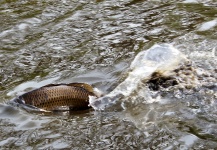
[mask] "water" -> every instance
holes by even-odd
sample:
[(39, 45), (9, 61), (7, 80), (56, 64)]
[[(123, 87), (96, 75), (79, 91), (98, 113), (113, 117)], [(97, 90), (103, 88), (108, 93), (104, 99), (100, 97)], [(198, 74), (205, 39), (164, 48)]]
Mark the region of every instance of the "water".
[[(215, 149), (217, 145), (217, 109), (216, 66), (217, 62), (216, 25), (217, 3), (213, 0), (183, 0), (175, 1), (139, 0), (115, 1), (111, 0), (83, 1), (18, 1), (0, 1), (0, 16), (1, 20), (0, 27), (0, 95), (1, 101), (0, 114), (0, 145), (2, 149), (61, 149), (65, 148), (78, 149)], [(139, 52), (148, 49), (155, 44), (168, 43), (172, 45), (188, 57), (192, 61), (198, 75), (198, 81), (195, 88), (188, 88), (172, 87), (154, 90), (148, 88), (146, 82), (141, 82), (136, 89), (130, 96), (123, 98), (125, 110), (111, 110), (103, 112), (90, 110), (83, 112), (47, 114), (30, 113), (23, 110), (9, 106), (3, 103), (31, 89), (52, 83), (87, 82), (107, 93), (111, 92), (118, 85), (126, 79), (131, 63)], [(144, 100), (147, 94), (160, 101), (147, 104)], [(150, 93), (144, 93), (145, 89), (149, 89)]]

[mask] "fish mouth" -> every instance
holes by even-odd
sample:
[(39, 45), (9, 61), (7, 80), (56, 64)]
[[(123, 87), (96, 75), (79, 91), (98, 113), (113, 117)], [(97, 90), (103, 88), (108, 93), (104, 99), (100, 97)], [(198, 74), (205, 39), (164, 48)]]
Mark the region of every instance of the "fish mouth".
[[(93, 92), (96, 96), (98, 98), (104, 96), (104, 93), (100, 90), (97, 88), (93, 88)], [(93, 97), (92, 95), (91, 97)], [(90, 97), (90, 96), (89, 95), (89, 97)]]

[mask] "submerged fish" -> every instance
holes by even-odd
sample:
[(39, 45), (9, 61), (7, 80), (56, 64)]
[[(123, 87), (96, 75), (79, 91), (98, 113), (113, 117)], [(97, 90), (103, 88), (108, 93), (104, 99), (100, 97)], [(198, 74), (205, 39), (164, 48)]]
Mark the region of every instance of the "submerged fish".
[(47, 110), (55, 110), (59, 107), (62, 106), (66, 106), (70, 108), (71, 109), (85, 109), (89, 108), (89, 96), (99, 97), (100, 93), (94, 88), (90, 85), (85, 83), (71, 83), (69, 84), (50, 84), (34, 90), (23, 94), (18, 97), (12, 101), (16, 103), (31, 107), (32, 108), (37, 108)]

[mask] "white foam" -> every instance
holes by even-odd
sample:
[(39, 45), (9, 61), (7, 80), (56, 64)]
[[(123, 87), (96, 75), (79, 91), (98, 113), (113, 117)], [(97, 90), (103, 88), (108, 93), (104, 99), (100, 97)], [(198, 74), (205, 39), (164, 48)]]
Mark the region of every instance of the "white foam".
[(198, 1), (196, 0), (186, 0), (181, 3), (198, 3)]
[(157, 44), (153, 46), (150, 49), (139, 52), (132, 62), (130, 66), (130, 72), (128, 73), (128, 77), (121, 83), (112, 91), (108, 94), (98, 99), (94, 98), (91, 98), (90, 103), (91, 106), (95, 109), (104, 109), (110, 102), (112, 103), (118, 95), (121, 95), (125, 97), (130, 96), (131, 93), (136, 90), (136, 89), (138, 85), (142, 80), (144, 81), (149, 79), (154, 72), (160, 72), (165, 73), (170, 71), (176, 68), (179, 63), (186, 60), (186, 57), (179, 51), (169, 44)]
[(206, 31), (211, 29), (215, 27), (216, 25), (217, 27), (217, 19), (215, 19), (204, 23), (199, 27), (198, 31)]

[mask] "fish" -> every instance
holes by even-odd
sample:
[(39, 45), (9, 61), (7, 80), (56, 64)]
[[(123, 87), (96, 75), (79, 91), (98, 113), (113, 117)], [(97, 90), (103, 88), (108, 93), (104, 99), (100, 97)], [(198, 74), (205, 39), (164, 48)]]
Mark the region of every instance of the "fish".
[(19, 96), (13, 100), (15, 103), (21, 104), (25, 106), (29, 106), (31, 108), (38, 108), (44, 110), (50, 111), (54, 110), (58, 110), (58, 108), (64, 106), (69, 107), (70, 110), (82, 110), (90, 108), (89, 103), (89, 96), (100, 97), (100, 93), (97, 89), (86, 83), (70, 83), (68, 84), (52, 84), (46, 85), (37, 89), (35, 89), (29, 92), (23, 94)]

